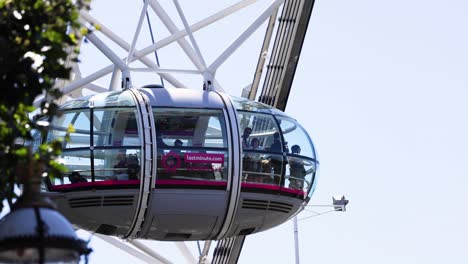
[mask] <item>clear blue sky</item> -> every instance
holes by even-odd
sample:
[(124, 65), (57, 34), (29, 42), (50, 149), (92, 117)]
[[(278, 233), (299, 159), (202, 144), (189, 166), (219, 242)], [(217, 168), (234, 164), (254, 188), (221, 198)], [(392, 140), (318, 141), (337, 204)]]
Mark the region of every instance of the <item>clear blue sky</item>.
[[(315, 194), (310, 204), (330, 204), (332, 195), (343, 194), (351, 200), (347, 213), (334, 213), (299, 221), (301, 263), (354, 263), (358, 264), (391, 263), (468, 263), (468, 256), (464, 253), (468, 244), (468, 215), (465, 202), (468, 185), (468, 40), (466, 30), (468, 23), (468, 2), (460, 0), (434, 1), (428, 0), (396, 1), (323, 1), (317, 0), (315, 5), (286, 112), (300, 121), (312, 136), (318, 151), (321, 164), (320, 177)], [(290, 221), (280, 227), (247, 238), (239, 263), (294, 263), (293, 227)], [(262, 30), (218, 72), (217, 77), (224, 88), (238, 96), (242, 88), (251, 82), (263, 34)], [(111, 25), (130, 42), (141, 6), (124, 1), (110, 3), (106, 1), (93, 1), (93, 15)], [(243, 28), (240, 22), (253, 19), (260, 8), (255, 6), (248, 9), (246, 14), (227, 20), (221, 25), (225, 30), (207, 30), (195, 35), (209, 63)], [(137, 263), (133, 258), (93, 237), (91, 263)], [(188, 14), (189, 23), (193, 23), (233, 1), (181, 1), (181, 5)], [(160, 52), (161, 63), (169, 68), (187, 60), (169, 46)], [(83, 47), (83, 73), (108, 64), (107, 59), (85, 54), (92, 48)], [(150, 242), (159, 252), (180, 263), (180, 259), (173, 243)], [(187, 83), (201, 89), (201, 79), (189, 77)], [(157, 38), (162, 38), (165, 32), (155, 21)], [(144, 47), (150, 43), (147, 37), (137, 47)], [(161, 1), (163, 5), (171, 6), (172, 1)], [(142, 77), (136, 84), (144, 84), (147, 80)], [(302, 213), (299, 218), (311, 215)]]

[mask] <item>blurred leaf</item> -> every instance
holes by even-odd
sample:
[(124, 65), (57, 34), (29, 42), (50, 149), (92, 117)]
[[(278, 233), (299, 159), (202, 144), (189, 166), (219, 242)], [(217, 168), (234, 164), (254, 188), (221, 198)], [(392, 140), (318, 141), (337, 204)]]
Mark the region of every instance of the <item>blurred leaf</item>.
[[(88, 1), (78, 0), (52, 0), (48, 1), (38, 0), (0, 0), (0, 73), (2, 88), (2, 96), (0, 96), (0, 199), (11, 201), (15, 197), (14, 188), (20, 180), (16, 169), (19, 164), (26, 164), (28, 160), (28, 147), (22, 145), (24, 141), (32, 140), (32, 130), (46, 130), (30, 119), (36, 109), (33, 105), (35, 98), (41, 94), (45, 94), (49, 101), (41, 104), (40, 112), (38, 118), (59, 114), (58, 107), (53, 101), (61, 96), (60, 90), (53, 88), (60, 78), (67, 79), (70, 75), (70, 69), (64, 63), (68, 58), (72, 59), (77, 58), (77, 50), (75, 46), (86, 32), (82, 30), (77, 20), (79, 12), (78, 7), (88, 8)], [(62, 140), (56, 140), (48, 144), (44, 143), (36, 147), (32, 159), (36, 164), (44, 164), (46, 168), (40, 168), (54, 177), (60, 177), (65, 167), (56, 160), (61, 154)], [(32, 57), (24, 54), (37, 55)]]

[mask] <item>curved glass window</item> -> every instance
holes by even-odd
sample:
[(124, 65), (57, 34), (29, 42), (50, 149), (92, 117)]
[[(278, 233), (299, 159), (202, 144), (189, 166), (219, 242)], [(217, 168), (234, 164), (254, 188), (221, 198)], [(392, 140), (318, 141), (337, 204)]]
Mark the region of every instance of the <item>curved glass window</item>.
[(316, 172), (318, 164), (312, 142), (306, 132), (295, 120), (285, 117), (280, 117), (258, 112), (242, 111), (238, 111), (238, 117), (242, 146), (242, 184), (243, 190), (247, 190), (258, 191), (258, 189), (281, 192), (283, 194), (303, 199), (313, 191)]
[(140, 149), (125, 147), (126, 148), (110, 149), (95, 149), (93, 158), (94, 177), (95, 181), (116, 181), (139, 180), (140, 176), (141, 160)]
[[(139, 184), (141, 160), (141, 142), (138, 129), (141, 125), (138, 123), (136, 106), (129, 91), (121, 91), (104, 94), (100, 94), (71, 102), (64, 105), (63, 115), (52, 120), (47, 139), (51, 140), (69, 135), (69, 140), (65, 142), (60, 161), (67, 167), (68, 172), (64, 174), (62, 179), (49, 179), (53, 190), (61, 190), (72, 189), (80, 187), (85, 188), (100, 186), (110, 187), (114, 184)], [(87, 108), (69, 108), (83, 105), (94, 106)], [(73, 129), (69, 130), (72, 125)]]
[(277, 118), (280, 125), (287, 150), (287, 162), (284, 187), (294, 190), (298, 190), (297, 195), (310, 195), (314, 184), (318, 164), (314, 147), (307, 133), (295, 120), (286, 118)]
[(71, 184), (79, 183), (92, 182), (91, 153), (88, 148), (87, 150), (74, 150), (68, 149), (63, 151), (60, 161), (67, 167), (68, 171), (62, 179), (53, 179), (52, 185)]
[(273, 107), (256, 101), (252, 101), (241, 97), (230, 96), (235, 107), (238, 111), (248, 111), (255, 112), (268, 113), (278, 115), (285, 115), (283, 112)]
[(233, 102), (236, 109), (240, 110), (249, 111), (253, 111), (258, 112), (263, 110), (267, 110), (271, 108), (271, 106), (266, 105), (256, 101), (247, 100), (247, 99), (241, 97), (231, 96), (232, 102)]
[(62, 106), (61, 104), (61, 109), (68, 109), (85, 108), (89, 108), (91, 98), (95, 95), (89, 95), (84, 97), (83, 97), (68, 101), (69, 102), (65, 102)]
[(133, 97), (129, 91), (117, 91), (115, 92), (99, 94), (94, 95), (93, 100), (94, 107), (102, 107), (123, 106), (135, 106), (135, 105)]
[(285, 140), (285, 144), (288, 148), (287, 152), (291, 151), (292, 146), (296, 145), (300, 146), (301, 150), (301, 155), (309, 157), (315, 159), (316, 154), (312, 142), (309, 137), (307, 133), (299, 123), (294, 120), (289, 118), (277, 117), (278, 121), (280, 125), (284, 140)]
[(93, 109), (93, 146), (139, 146), (141, 145), (138, 133), (138, 126), (136, 117), (137, 113), (136, 109), (133, 107), (129, 108), (120, 107), (116, 108)]
[[(70, 139), (68, 142), (64, 142), (63, 149), (72, 148), (89, 147), (90, 143), (90, 120), (89, 122), (90, 113), (89, 109), (74, 109), (72, 110), (65, 110), (60, 117), (54, 117), (51, 123), (47, 139), (47, 141), (50, 141), (58, 139), (62, 139), (68, 134), (69, 134)], [(71, 133), (67, 133), (70, 125), (74, 127)]]
[(282, 139), (276, 122), (272, 115), (258, 113), (238, 111), (238, 116), (242, 145), (242, 159), (243, 163), (242, 174), (242, 179), (243, 183), (270, 184), (279, 186), (282, 181), (282, 176), (284, 168), (283, 149)]
[(178, 185), (185, 184), (188, 188), (194, 187), (204, 181), (205, 187), (210, 186), (211, 182), (223, 182), (224, 186), (227, 180), (228, 148), (227, 143), (226, 128), (223, 111), (216, 109), (160, 108), (156, 108), (154, 111), (157, 141), (158, 156), (157, 171), (158, 184), (173, 184)]

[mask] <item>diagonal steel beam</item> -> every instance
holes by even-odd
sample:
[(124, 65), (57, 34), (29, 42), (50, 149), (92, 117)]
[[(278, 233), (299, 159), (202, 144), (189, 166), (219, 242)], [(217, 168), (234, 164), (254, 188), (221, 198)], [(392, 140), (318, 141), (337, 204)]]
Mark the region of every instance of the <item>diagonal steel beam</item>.
[(156, 259), (162, 263), (168, 264), (172, 264), (174, 263), (165, 258), (164, 257), (141, 242), (137, 240), (130, 240), (129, 243), (140, 250), (147, 254), (155, 259)]
[(250, 37), (262, 24), (285, 0), (276, 0), (240, 35), (219, 57), (208, 67), (211, 72), (216, 72), (219, 66), (227, 60), (234, 52), (238, 48), (244, 43), (246, 39)]
[[(82, 19), (92, 24), (97, 25), (100, 27), (99, 31), (123, 49), (128, 52), (130, 51), (131, 45), (121, 38), (111, 30), (101, 23), (97, 19), (93, 17), (88, 13), (84, 11), (80, 11), (80, 15)], [(151, 68), (158, 68), (159, 66), (148, 58), (141, 54), (138, 50), (134, 49), (133, 54), (133, 58), (137, 58), (145, 65)], [(161, 73), (160, 76), (176, 87), (184, 87), (184, 85), (175, 78), (169, 74)], [(114, 90), (116, 89), (114, 85), (109, 86)], [(135, 59), (131, 60), (134, 61)]]
[(148, 255), (136, 249), (113, 237), (108, 236), (95, 233), (94, 235), (99, 238), (112, 245), (137, 258), (141, 261), (148, 264), (170, 264), (170, 262), (163, 262)]
[[(230, 6), (218, 12), (213, 15), (202, 20), (190, 26), (191, 32), (195, 32), (217, 21), (222, 19), (247, 6), (257, 1), (258, 0), (245, 0)], [(139, 59), (161, 48), (170, 44), (180, 38), (184, 37), (188, 34), (185, 29), (177, 32), (139, 51), (140, 52), (135, 51), (133, 60)], [(64, 93), (69, 93), (83, 86), (112, 72), (114, 65), (110, 65), (104, 68), (103, 68), (88, 76), (73, 82), (67, 86), (61, 91)], [(105, 28), (101, 26), (101, 31)]]
[[(315, 0), (286, 0), (280, 17), (273, 47), (271, 51), (269, 51), (270, 57), (267, 67), (267, 71), (263, 80), (263, 87), (258, 101), (272, 106), (284, 111), (286, 106), (301, 52), (302, 47)], [(260, 54), (258, 63), (262, 63), (263, 58), (263, 54)], [(255, 79), (262, 72), (261, 71), (256, 73)], [(255, 97), (252, 93), (250, 98)]]

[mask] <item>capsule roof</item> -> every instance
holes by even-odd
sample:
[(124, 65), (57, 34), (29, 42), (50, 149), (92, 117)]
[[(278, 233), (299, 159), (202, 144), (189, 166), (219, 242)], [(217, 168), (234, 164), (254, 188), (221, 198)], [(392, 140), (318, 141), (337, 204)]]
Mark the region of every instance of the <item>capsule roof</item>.
[[(174, 107), (197, 108), (225, 108), (225, 103), (219, 92), (180, 88), (143, 88), (137, 89), (147, 96), (152, 106), (161, 107)], [(71, 108), (85, 108), (90, 107), (92, 103), (94, 107), (101, 106), (131, 106), (136, 104), (128, 91), (118, 91), (91, 95), (72, 100), (62, 105), (62, 109)], [(288, 116), (283, 112), (271, 106), (258, 102), (235, 96), (225, 95), (230, 97), (234, 105), (237, 110), (267, 113), (282, 116)]]

